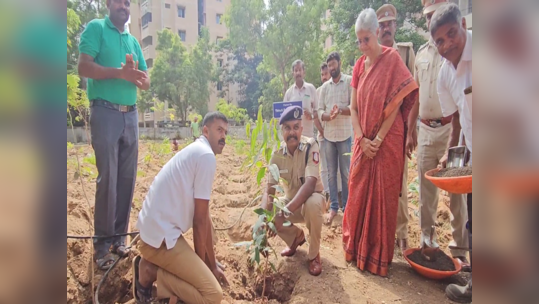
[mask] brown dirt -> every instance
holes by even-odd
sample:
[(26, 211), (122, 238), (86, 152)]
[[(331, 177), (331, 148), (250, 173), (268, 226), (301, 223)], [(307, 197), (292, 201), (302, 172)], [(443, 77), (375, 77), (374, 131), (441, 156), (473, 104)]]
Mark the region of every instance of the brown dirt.
[(437, 251), (434, 255), (436, 261), (428, 261), (422, 256), (421, 251), (416, 251), (411, 254), (407, 257), (414, 262), (424, 267), (436, 270), (445, 271), (453, 271), (456, 269), (453, 262), (450, 257), (446, 255), (443, 251)]
[(434, 174), (434, 177), (452, 177), (467, 176), (472, 175), (472, 167), (468, 166), (464, 167), (452, 168), (443, 168)]
[[(308, 244), (302, 246), (293, 258), (270, 257), (279, 272), (266, 278), (266, 294), (272, 303), (450, 303), (444, 295), (445, 286), (450, 282), (430, 281), (414, 273), (397, 249), (387, 279), (360, 271), (353, 265), (345, 262), (342, 251), (341, 239), (342, 231), (342, 214), (338, 214), (331, 227), (324, 226), (321, 247), (321, 257), (323, 272), (319, 277), (309, 276), (306, 252)], [(224, 303), (261, 303), (262, 279), (250, 265), (244, 248), (237, 248), (234, 243), (251, 239), (251, 227), (258, 217), (252, 211), (257, 207), (251, 207), (246, 210), (240, 223), (231, 229), (217, 232), (219, 239), (216, 249), (216, 257), (227, 266), (225, 273), (230, 284), (224, 291)], [(215, 228), (228, 227), (236, 221), (244, 207), (258, 194), (255, 175), (240, 170), (244, 157), (237, 154), (231, 141), (222, 154), (217, 157), (218, 163), (210, 209)], [(67, 234), (82, 235), (92, 235), (93, 211), (96, 171), (95, 166), (85, 163), (82, 178), (90, 206), (90, 210), (83, 193), (81, 181), (76, 175), (75, 149), (80, 149), (79, 155), (90, 156), (94, 153), (90, 146), (78, 146), (68, 151), (67, 180)], [(89, 240), (68, 240), (67, 255), (67, 303), (92, 303), (92, 246)], [(161, 143), (143, 141), (140, 146), (138, 175), (130, 220), (133, 230), (144, 198), (153, 179), (160, 169), (173, 153), (157, 153), (155, 147)], [(108, 277), (99, 294), (100, 303), (134, 303), (130, 291), (132, 278), (131, 271), (131, 260), (138, 251), (135, 247), (130, 256), (120, 262)], [(441, 193), (438, 214), (437, 228), (438, 242), (442, 250), (448, 251), (447, 245), (451, 239), (451, 229), (449, 223), (448, 197)], [(418, 193), (411, 191), (409, 195), (409, 247), (419, 247), (419, 222)], [(409, 168), (409, 183), (418, 177), (414, 160)], [(277, 252), (286, 247), (282, 240), (275, 238), (271, 242)], [(104, 272), (94, 269), (93, 280), (96, 286)], [(190, 243), (193, 236), (191, 231), (185, 236)], [(307, 234), (308, 229), (300, 225)]]

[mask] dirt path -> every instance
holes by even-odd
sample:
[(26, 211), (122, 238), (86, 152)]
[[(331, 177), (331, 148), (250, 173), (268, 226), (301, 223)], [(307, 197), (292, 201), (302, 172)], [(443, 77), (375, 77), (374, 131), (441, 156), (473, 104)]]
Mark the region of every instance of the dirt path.
[[(393, 261), (388, 278), (383, 278), (359, 271), (354, 265), (349, 265), (344, 261), (341, 243), (341, 230), (342, 214), (335, 219), (333, 227), (324, 227), (321, 252), (323, 272), (318, 278), (308, 275), (306, 257), (307, 244), (300, 248), (296, 256), (289, 258), (272, 258), (279, 272), (268, 285), (271, 300), (275, 303), (432, 303), (449, 303), (443, 292), (446, 285), (462, 278), (454, 277), (451, 281), (437, 282), (427, 280), (414, 273), (403, 258), (397, 254)], [(258, 189), (254, 176), (240, 170), (243, 159), (232, 145), (228, 145), (218, 159), (217, 171), (211, 203), (211, 213), (216, 228), (228, 227), (235, 222), (246, 205), (256, 196)], [(237, 248), (234, 243), (250, 239), (252, 225), (257, 220), (252, 208), (247, 209), (240, 223), (227, 231), (218, 231), (219, 241), (216, 251), (217, 258), (227, 266), (226, 274), (231, 285), (224, 289), (226, 303), (248, 303), (257, 302), (262, 291), (262, 283), (257, 283), (255, 272), (248, 265), (248, 257), (243, 248)], [(68, 240), (67, 265), (67, 303), (91, 303), (91, 241)], [(76, 178), (72, 147), (68, 162), (67, 179), (68, 234), (92, 235), (91, 219), (80, 181)], [(133, 228), (145, 194), (158, 170), (173, 154), (169, 151), (156, 152), (157, 143), (141, 143), (139, 169), (131, 220)], [(132, 280), (130, 266), (132, 257), (119, 262), (100, 291), (99, 298), (101, 303), (132, 303), (132, 298), (129, 289)], [(445, 251), (451, 235), (446, 197), (442, 197), (438, 212), (439, 228), (439, 240)], [(419, 246), (419, 228), (417, 214), (417, 193), (411, 190), (410, 199), (410, 246)], [(86, 191), (93, 209), (93, 196), (95, 192), (95, 167), (84, 171), (83, 178)], [(85, 168), (92, 168), (91, 147), (79, 148), (86, 156)], [(276, 237), (270, 242), (279, 252), (286, 244)], [(411, 165), (409, 178), (412, 183), (417, 175), (415, 167)], [(100, 271), (94, 271), (95, 286), (104, 273)], [(191, 241), (192, 234), (188, 233), (186, 238)]]

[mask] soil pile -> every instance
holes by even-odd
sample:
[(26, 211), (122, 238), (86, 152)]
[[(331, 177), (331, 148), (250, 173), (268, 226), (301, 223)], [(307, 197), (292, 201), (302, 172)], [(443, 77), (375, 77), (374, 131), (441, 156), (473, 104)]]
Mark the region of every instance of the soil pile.
[[(345, 263), (342, 252), (342, 213), (336, 217), (331, 227), (323, 227), (320, 253), (323, 271), (319, 277), (309, 276), (307, 257), (308, 243), (299, 248), (295, 256), (283, 259), (278, 253), (287, 246), (281, 239), (275, 238), (270, 241), (277, 254), (270, 257), (278, 272), (262, 279), (259, 271), (249, 263), (245, 248), (234, 246), (238, 242), (251, 240), (252, 228), (258, 217), (253, 211), (259, 204), (259, 200), (249, 205), (261, 190), (256, 183), (256, 173), (241, 169), (244, 160), (233, 140), (227, 143), (222, 155), (217, 155), (217, 168), (210, 205), (210, 211), (217, 235), (216, 258), (227, 267), (225, 273), (231, 286), (224, 288), (224, 303), (260, 303), (264, 279), (266, 283), (266, 295), (272, 303), (383, 303), (450, 303), (444, 296), (445, 283), (425, 280), (413, 272), (398, 250), (391, 266), (388, 278), (383, 278), (359, 271), (354, 265)], [(97, 172), (92, 148), (86, 145), (68, 148), (67, 173), (67, 232), (71, 235), (92, 235), (94, 201)], [(92, 248), (90, 240), (67, 240), (67, 304), (92, 303), (92, 276), (95, 288), (105, 272), (96, 269), (92, 270)], [(172, 145), (154, 141), (140, 141), (138, 171), (130, 221), (132, 230), (136, 230), (135, 224), (145, 196), (154, 178), (164, 164), (173, 156)], [(132, 282), (131, 261), (138, 252), (136, 245), (129, 257), (121, 260), (107, 278), (99, 292), (99, 299), (101, 304), (134, 303), (130, 290)], [(452, 235), (449, 220), (448, 197), (441, 193), (437, 223), (438, 242), (445, 251)], [(419, 223), (418, 192), (409, 190), (409, 246), (418, 247), (420, 232)], [(414, 183), (418, 174), (414, 158), (409, 168), (409, 182)], [(76, 174), (75, 148), (77, 149), (82, 165), (82, 174)], [(184, 236), (192, 246), (192, 230)], [(298, 224), (308, 236), (308, 231), (304, 225)], [(185, 146), (186, 142), (179, 142), (179, 149)], [(241, 221), (237, 221), (244, 210)]]
[(440, 250), (435, 253), (435, 261), (428, 261), (422, 256), (421, 251), (415, 251), (407, 257), (415, 263), (427, 268), (442, 271), (452, 271), (456, 270), (455, 266), (451, 258), (444, 253), (444, 252)]
[(443, 168), (434, 174), (434, 177), (452, 177), (471, 176), (472, 174), (472, 167), (468, 166), (464, 167), (452, 168)]

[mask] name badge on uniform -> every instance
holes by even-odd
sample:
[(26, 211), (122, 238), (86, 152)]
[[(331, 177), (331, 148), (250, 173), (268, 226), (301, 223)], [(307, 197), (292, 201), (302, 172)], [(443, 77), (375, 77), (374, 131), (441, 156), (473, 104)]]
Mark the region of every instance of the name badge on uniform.
[(281, 169), (283, 170), (279, 170), (280, 175), (281, 174), (284, 174), (288, 173), (288, 169)]

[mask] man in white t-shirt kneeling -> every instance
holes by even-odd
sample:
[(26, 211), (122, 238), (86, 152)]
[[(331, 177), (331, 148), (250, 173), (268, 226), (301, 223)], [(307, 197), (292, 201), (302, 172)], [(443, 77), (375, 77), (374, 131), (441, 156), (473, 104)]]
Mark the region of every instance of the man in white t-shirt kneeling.
[[(203, 121), (202, 134), (197, 140), (176, 154), (161, 170), (155, 178), (150, 188), (138, 217), (137, 227), (140, 231), (141, 243), (139, 247), (142, 256), (134, 260), (134, 272), (133, 292), (137, 303), (149, 303), (152, 299), (152, 284), (157, 282), (157, 298), (176, 298), (187, 303), (220, 303), (222, 299), (222, 291), (220, 283), (229, 284), (215, 257), (212, 227), (209, 211), (209, 203), (216, 167), (216, 154), (221, 154), (225, 144), (228, 127), (227, 118), (220, 112), (211, 112), (206, 115)], [(182, 236), (193, 228), (194, 251)]]

